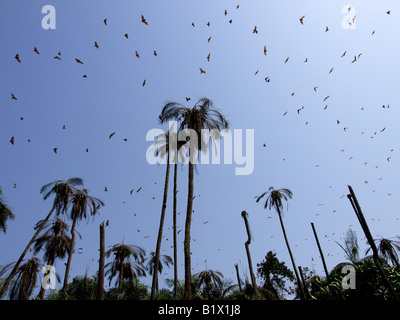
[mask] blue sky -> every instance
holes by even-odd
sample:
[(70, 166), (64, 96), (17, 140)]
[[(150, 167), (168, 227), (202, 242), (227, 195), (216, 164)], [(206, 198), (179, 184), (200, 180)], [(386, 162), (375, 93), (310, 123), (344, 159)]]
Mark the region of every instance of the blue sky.
[[(349, 225), (358, 235), (362, 256), (367, 247), (360, 227), (346, 195), (348, 184), (353, 187), (374, 236), (394, 237), (398, 234), (399, 181), (398, 139), (399, 135), (398, 58), (399, 3), (392, 1), (167, 1), (134, 2), (130, 1), (1, 1), (0, 6), (0, 67), (0, 139), (1, 161), (0, 181), (6, 201), (17, 218), (8, 223), (7, 235), (0, 234), (1, 265), (16, 260), (33, 234), (33, 226), (49, 212), (52, 200), (44, 201), (39, 192), (41, 186), (54, 180), (81, 177), (92, 195), (104, 201), (106, 205), (92, 221), (79, 223), (78, 230), (84, 238), (75, 245), (83, 248), (83, 253), (73, 255), (71, 277), (97, 271), (99, 223), (110, 220), (106, 233), (106, 247), (122, 242), (142, 246), (148, 253), (155, 250), (166, 166), (147, 164), (145, 154), (151, 142), (146, 141), (146, 133), (153, 128), (168, 129), (158, 124), (158, 116), (165, 102), (176, 101), (191, 107), (201, 97), (208, 97), (228, 119), (232, 129), (255, 129), (254, 172), (247, 176), (235, 176), (235, 165), (198, 165), (195, 177), (195, 193), (191, 248), (193, 274), (207, 268), (221, 271), (227, 279), (236, 279), (234, 265), (239, 262), (240, 274), (248, 273), (245, 249), (246, 233), (241, 211), (247, 210), (254, 240), (250, 247), (254, 266), (271, 250), (291, 268), (278, 217), (274, 211), (266, 210), (253, 198), (270, 188), (289, 188), (293, 194), (283, 218), (296, 263), (324, 275), (310, 224), (315, 224), (329, 269), (345, 259), (343, 251), (334, 241), (342, 242)], [(178, 230), (184, 228), (187, 187), (187, 166), (180, 166), (178, 174)], [(172, 187), (171, 183), (161, 252), (172, 256)], [(43, 6), (49, 4), (56, 8), (56, 30), (44, 30), (41, 25)], [(356, 16), (355, 29), (344, 29), (342, 8), (351, 4)], [(179, 277), (183, 280), (183, 231), (178, 236)], [(63, 276), (63, 261), (57, 261), (56, 268)], [(159, 279), (172, 278), (172, 267)], [(149, 25), (141, 23), (142, 13)], [(60, 51), (62, 60), (53, 59)], [(18, 52), (22, 63), (13, 58)], [(149, 275), (143, 282), (151, 285)], [(298, 20), (305, 15), (303, 26)], [(75, 58), (82, 60), (84, 64), (77, 64)], [(11, 99), (11, 92), (17, 97), (17, 101)], [(32, 51), (37, 46), (40, 56)], [(257, 24), (258, 34), (252, 34)], [(199, 74), (202, 67), (207, 74)], [(93, 47), (96, 40), (100, 49)], [(14, 135), (14, 146), (9, 142)]]

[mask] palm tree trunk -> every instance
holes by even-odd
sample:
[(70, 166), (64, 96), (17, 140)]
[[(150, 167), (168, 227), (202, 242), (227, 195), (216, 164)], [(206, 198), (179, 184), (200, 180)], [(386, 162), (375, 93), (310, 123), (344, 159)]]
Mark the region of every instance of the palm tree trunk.
[[(52, 253), (52, 254), (47, 263), (48, 266), (53, 266), (56, 258), (56, 249), (55, 247)], [(41, 284), (41, 286), (40, 291), (37, 297), (37, 299), (43, 300), (45, 294), (45, 290)], [(44, 276), (44, 277), (48, 275), (51, 271), (49, 270)]]
[(280, 211), (279, 207), (277, 205), (276, 210), (277, 210), (280, 222), (284, 237), (288, 250), (293, 267), (295, 273), (299, 288), (301, 289), (302, 297), (304, 300), (306, 296), (298, 272), (292, 253), (287, 237), (283, 222)]
[(177, 300), (178, 296), (178, 280), (177, 259), (177, 163), (175, 163), (174, 166), (174, 184), (173, 211), (173, 230), (174, 234), (173, 234), (174, 256), (174, 295)]
[(311, 223), (311, 224), (316, 241), (319, 251), (323, 265), (327, 280), (329, 279), (329, 275), (326, 264), (322, 250), (320, 245), (316, 231), (313, 223)]
[(191, 263), (191, 257), (190, 244), (191, 232), (190, 234), (192, 215), (193, 200), (194, 186), (194, 165), (191, 160), (189, 163), (188, 189), (187, 211), (186, 214), (185, 230), (184, 245), (184, 252), (185, 274), (185, 281), (184, 300), (191, 300), (192, 294), (192, 286)]
[(379, 272), (383, 279), (386, 285), (396, 300), (400, 300), (391, 282), (385, 274), (383, 269), (379, 260), (379, 255), (376, 246), (364, 217), (356, 197), (353, 190), (351, 186), (348, 186), (350, 192), (351, 193), (347, 195), (352, 205), (358, 219), (366, 237), (368, 242), (372, 249), (373, 253), (373, 259), (377, 267)]
[(244, 219), (246, 230), (248, 236), (248, 240), (245, 243), (245, 247), (248, 260), (250, 274), (253, 288), (256, 294), (258, 295), (257, 285), (256, 282), (253, 270), (253, 268), (251, 256), (249, 248), (249, 244), (251, 243), (251, 235), (249, 226), (246, 214), (243, 214), (244, 210), (242, 213), (243, 220)]
[(118, 287), (117, 300), (121, 299), (120, 298), (121, 291), (123, 282), (123, 268), (124, 264), (122, 259), (121, 264), (121, 265), (119, 277), (119, 283)]
[(162, 240), (162, 236), (165, 216), (167, 201), (169, 178), (170, 165), (169, 162), (169, 154), (168, 152), (167, 161), (166, 174), (165, 178), (164, 191), (162, 207), (160, 221), (159, 229), (156, 248), (155, 254), (154, 267), (153, 273), (152, 286), (150, 300), (154, 300), (155, 298), (156, 291), (158, 291), (158, 274), (160, 259), (160, 252)]
[(68, 258), (66, 267), (65, 272), (63, 287), (64, 288), (67, 286), (68, 282), (69, 274), (71, 265), (72, 257), (74, 249), (75, 241), (75, 228), (78, 217), (77, 214), (74, 218), (73, 223), (71, 229), (71, 244), (70, 249), (68, 253)]
[(40, 233), (44, 226), (50, 218), (54, 211), (56, 207), (54, 205), (53, 207), (47, 216), (43, 221), (43, 223), (39, 226), (34, 235), (28, 244), (18, 260), (15, 264), (10, 274), (6, 280), (5, 281), (0, 291), (0, 298), (3, 297), (3, 296), (9, 285), (12, 279), (15, 275), (21, 263), (29, 249), (34, 242), (38, 235)]
[(100, 252), (99, 265), (97, 289), (97, 300), (104, 300), (104, 284), (105, 264), (105, 230), (104, 221), (100, 226)]

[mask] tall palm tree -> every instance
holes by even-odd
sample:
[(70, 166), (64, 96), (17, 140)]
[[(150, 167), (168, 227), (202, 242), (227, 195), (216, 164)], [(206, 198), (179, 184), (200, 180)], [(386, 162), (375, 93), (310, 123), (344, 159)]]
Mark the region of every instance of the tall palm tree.
[[(190, 129), (197, 133), (197, 137), (202, 137), (201, 133), (201, 129), (211, 129), (221, 130), (229, 127), (228, 122), (220, 112), (213, 108), (213, 102), (206, 98), (202, 98), (191, 108), (186, 107), (176, 102), (167, 103), (163, 108), (159, 117), (161, 124), (171, 120), (176, 120), (180, 122), (179, 130)], [(184, 300), (190, 300), (192, 295), (191, 284), (192, 286), (191, 262), (190, 241), (191, 237), (190, 233), (191, 229), (191, 225), (193, 205), (194, 183), (194, 165), (197, 160), (195, 150), (200, 149), (202, 144), (200, 140), (196, 141), (189, 141), (190, 145), (188, 181), (188, 194), (184, 242), (185, 277), (185, 289)]]
[(64, 181), (62, 180), (57, 180), (51, 183), (45, 185), (41, 188), (40, 193), (45, 195), (43, 197), (44, 200), (48, 199), (51, 195), (55, 195), (52, 208), (48, 214), (45, 219), (43, 219), (41, 224), (37, 225), (35, 228), (36, 231), (18, 260), (15, 264), (13, 269), (4, 283), (0, 291), (0, 297), (3, 296), (9, 285), (12, 279), (15, 275), (21, 263), (29, 249), (43, 228), (54, 212), (58, 215), (66, 212), (70, 199), (74, 191), (74, 186), (83, 184), (83, 180), (80, 178), (72, 178)]
[[(47, 265), (53, 266), (57, 258), (63, 259), (70, 248), (71, 244), (71, 238), (65, 233), (69, 231), (69, 226), (63, 221), (59, 218), (58, 218), (50, 224), (46, 224), (47, 230), (39, 237), (35, 240), (34, 249), (34, 254), (37, 254), (44, 246), (44, 260), (47, 261)], [(44, 298), (45, 290), (42, 285), (37, 298), (42, 299)], [(40, 220), (38, 224), (42, 223)]]
[[(110, 262), (105, 266), (107, 270), (105, 274), (109, 276), (110, 285), (113, 278), (117, 276), (116, 284), (118, 284), (118, 293), (121, 290), (123, 281), (125, 279), (130, 279), (135, 278), (146, 275), (143, 265), (145, 250), (139, 246), (131, 245), (127, 245), (123, 243), (121, 244), (117, 244), (107, 251), (106, 252), (106, 257), (109, 258), (113, 253), (114, 257), (113, 262)], [(133, 257), (134, 261), (131, 261)]]
[(28, 300), (36, 284), (38, 278), (38, 274), (41, 270), (41, 264), (38, 258), (33, 257), (18, 268), (18, 270), (15, 276), (15, 280), (10, 290), (10, 300)]
[(7, 226), (6, 227), (7, 220), (11, 220), (15, 219), (15, 216), (5, 203), (2, 194), (2, 189), (0, 186), (0, 231), (2, 231), (6, 234)]
[(167, 203), (168, 187), (169, 183), (170, 160), (169, 147), (169, 134), (164, 136), (165, 140), (160, 138), (157, 142), (162, 144), (156, 152), (160, 151), (161, 156), (164, 157), (167, 155), (166, 173), (165, 176), (164, 189), (162, 207), (158, 234), (156, 246), (156, 250), (154, 259), (154, 263), (152, 266), (155, 270), (154, 274), (153, 272), (152, 285), (150, 298), (152, 301), (155, 297), (156, 292), (158, 288), (158, 272), (160, 264), (160, 254), (162, 238), (163, 229), (166, 209)]
[[(398, 255), (396, 251), (400, 251), (400, 241), (397, 241), (384, 238), (380, 238), (382, 239), (374, 239), (374, 241), (378, 243), (378, 250), (381, 255), (384, 259), (388, 261), (391, 260), (392, 264), (400, 268), (399, 260)], [(372, 249), (371, 247), (367, 249), (366, 254), (368, 254), (368, 252)]]
[[(178, 152), (181, 157), (183, 156), (184, 148), (180, 148), (185, 144), (181, 141), (177, 141), (177, 136), (168, 132), (167, 134), (163, 134), (159, 136), (157, 141), (155, 144), (157, 147), (157, 155), (163, 158), (167, 157), (166, 173), (165, 178), (163, 199), (161, 213), (159, 229), (156, 247), (154, 268), (157, 272), (149, 273), (153, 275), (150, 299), (154, 300), (158, 285), (158, 272), (160, 261), (160, 253), (162, 240), (162, 236), (167, 202), (169, 180), (170, 162), (170, 157), (172, 157), (174, 165), (174, 200), (173, 204), (174, 224), (173, 228), (174, 234), (174, 241), (176, 241), (176, 200), (177, 178), (177, 156)], [(176, 259), (176, 251), (177, 249), (174, 242), (174, 256)], [(177, 146), (177, 150), (172, 150), (173, 146)], [(177, 273), (174, 277), (177, 282)], [(176, 268), (177, 262), (175, 261), (175, 271)], [(173, 151), (172, 155), (169, 151)]]
[[(274, 207), (278, 214), (282, 230), (286, 244), (297, 280), (299, 288), (300, 288), (304, 291), (295, 262), (293, 256), (289, 243), (286, 233), (282, 218), (281, 210), (283, 207), (282, 200), (287, 202), (288, 198), (292, 198), (292, 192), (288, 189), (284, 188), (280, 189), (275, 189), (272, 187), (270, 187), (269, 190), (261, 194), (260, 196), (256, 197), (256, 202), (259, 202), (266, 195), (266, 200), (264, 205), (264, 209), (269, 208), (269, 210)], [(306, 298), (305, 292), (303, 292), (303, 298)]]
[[(165, 264), (167, 267), (171, 264), (173, 264), (173, 260), (170, 256), (166, 255), (160, 255), (158, 267), (158, 273), (162, 275), (163, 268)], [(147, 258), (146, 270), (148, 270), (150, 275), (154, 275), (155, 269), (156, 259), (155, 254), (154, 252), (150, 252), (150, 257)], [(158, 292), (159, 291), (158, 282), (157, 280), (156, 286), (156, 290), (154, 291)]]
[(72, 205), (70, 216), (70, 218), (73, 222), (72, 221), (71, 234), (71, 245), (68, 254), (68, 259), (65, 272), (63, 288), (68, 284), (68, 280), (69, 274), (75, 243), (75, 230), (77, 222), (81, 220), (87, 219), (91, 216), (95, 216), (98, 212), (99, 208), (105, 204), (99, 199), (88, 195), (88, 189), (83, 189), (81, 190), (76, 190), (71, 199)]

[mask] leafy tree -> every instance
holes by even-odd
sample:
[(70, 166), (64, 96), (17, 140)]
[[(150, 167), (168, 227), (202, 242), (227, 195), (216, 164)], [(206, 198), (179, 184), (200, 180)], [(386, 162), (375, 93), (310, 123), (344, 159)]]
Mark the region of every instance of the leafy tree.
[(264, 282), (263, 287), (264, 290), (268, 291), (270, 296), (274, 299), (281, 299), (283, 292), (290, 292), (286, 287), (287, 281), (295, 281), (295, 277), (292, 271), (286, 267), (285, 263), (280, 261), (276, 258), (276, 254), (271, 251), (268, 251), (265, 258), (262, 262), (257, 264), (257, 273)]

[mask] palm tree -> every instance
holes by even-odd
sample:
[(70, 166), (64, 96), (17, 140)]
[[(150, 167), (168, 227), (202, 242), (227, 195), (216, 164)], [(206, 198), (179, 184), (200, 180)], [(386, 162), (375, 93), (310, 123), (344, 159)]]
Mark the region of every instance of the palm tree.
[[(150, 257), (147, 258), (146, 270), (148, 270), (150, 275), (153, 275), (153, 279), (154, 279), (154, 275), (156, 260), (155, 254), (154, 252), (150, 252)], [(170, 256), (166, 255), (160, 255), (160, 257), (158, 267), (158, 273), (160, 274), (162, 273), (164, 264), (168, 267), (171, 264), (173, 264), (173, 260)], [(159, 291), (158, 284), (158, 280), (156, 284), (156, 290), (154, 291), (158, 292)]]
[[(42, 236), (38, 237), (35, 241), (34, 248), (34, 254), (36, 254), (44, 247), (44, 260), (47, 261), (47, 265), (53, 266), (57, 258), (64, 258), (66, 254), (70, 248), (71, 244), (71, 239), (66, 233), (69, 229), (68, 225), (60, 219), (58, 218), (50, 224), (46, 224), (47, 229)], [(40, 299), (44, 299), (45, 290), (42, 285), (40, 291), (37, 297)], [(42, 223), (39, 221), (38, 225)]]
[(0, 186), (0, 231), (2, 231), (6, 234), (7, 226), (6, 227), (7, 220), (13, 220), (15, 217), (11, 210), (8, 208), (3, 199), (2, 193), (2, 189)]
[(194, 275), (196, 277), (200, 280), (200, 285), (209, 286), (212, 284), (217, 285), (221, 285), (223, 276), (221, 272), (212, 270), (206, 270), (200, 272)]
[(28, 300), (37, 282), (38, 274), (41, 270), (41, 264), (38, 258), (33, 257), (18, 268), (16, 275), (15, 280), (10, 290), (10, 300)]
[[(384, 238), (380, 238), (382, 239), (374, 239), (374, 241), (378, 243), (378, 250), (382, 257), (387, 261), (391, 261), (393, 265), (397, 266), (399, 269), (400, 267), (398, 255), (396, 251), (400, 251), (400, 241), (397, 241)], [(372, 249), (371, 247), (367, 249), (366, 254)]]
[(105, 205), (101, 200), (94, 197), (89, 196), (87, 188), (80, 190), (76, 190), (72, 197), (72, 206), (70, 216), (71, 221), (72, 219), (71, 236), (71, 245), (68, 254), (68, 259), (65, 272), (63, 288), (68, 284), (68, 280), (69, 274), (75, 243), (75, 231), (76, 223), (81, 220), (88, 219), (90, 215), (91, 217), (97, 214), (100, 207)]
[(282, 199), (286, 201), (290, 198), (292, 198), (292, 192), (288, 189), (284, 189), (286, 188), (276, 190), (272, 187), (270, 187), (269, 190), (261, 194), (260, 196), (256, 197), (256, 202), (259, 202), (266, 195), (266, 200), (264, 205), (264, 209), (269, 208), (269, 211), (273, 207), (275, 208), (278, 214), (285, 241), (287, 246), (290, 257), (299, 287), (303, 289), (303, 299), (306, 296), (299, 276), (298, 269), (296, 266), (292, 253), (287, 237), (282, 218), (281, 209), (283, 209)]
[(58, 215), (66, 212), (70, 199), (74, 191), (74, 186), (83, 184), (83, 180), (80, 178), (73, 178), (66, 180), (58, 180), (51, 183), (45, 185), (41, 188), (40, 193), (45, 195), (43, 197), (44, 200), (48, 199), (51, 195), (55, 195), (52, 208), (48, 214), (45, 219), (43, 219), (41, 224), (35, 226), (36, 231), (34, 235), (28, 244), (18, 260), (15, 264), (13, 269), (4, 283), (0, 291), (0, 297), (3, 296), (9, 285), (12, 279), (15, 275), (21, 263), (29, 249), (34, 242), (38, 235), (41, 231), (54, 212)]
[(168, 188), (169, 182), (170, 160), (169, 147), (169, 134), (164, 136), (165, 140), (164, 139), (160, 139), (156, 142), (164, 144), (156, 151), (160, 153), (163, 158), (167, 153), (167, 161), (165, 178), (163, 199), (161, 213), (159, 229), (157, 240), (155, 256), (154, 265), (155, 272), (153, 273), (151, 293), (150, 299), (153, 300), (155, 297), (156, 291), (158, 291), (158, 273), (160, 262), (160, 254), (162, 238), (163, 228), (164, 224), (165, 214), (167, 203)]
[[(114, 257), (113, 262), (110, 262), (105, 266), (107, 270), (105, 274), (109, 276), (109, 281), (111, 285), (112, 279), (118, 275), (116, 282), (118, 285), (118, 291), (120, 292), (122, 285), (124, 279), (129, 279), (136, 278), (140, 276), (145, 276), (146, 274), (142, 264), (144, 260), (145, 250), (138, 246), (132, 245), (128, 245), (121, 243), (123, 244), (117, 244), (107, 251), (106, 252), (106, 257), (109, 258), (113, 253)], [(132, 261), (132, 256), (135, 261)]]
[[(193, 108), (188, 108), (179, 103), (173, 102), (167, 103), (163, 108), (159, 117), (161, 124), (171, 120), (175, 120), (180, 121), (180, 126), (178, 130), (190, 129), (197, 133), (197, 137), (202, 137), (201, 133), (201, 129), (218, 130), (224, 129), (229, 127), (227, 120), (219, 111), (212, 109), (213, 105), (212, 101), (206, 98), (202, 98), (195, 104)], [(192, 284), (191, 263), (190, 241), (191, 237), (190, 233), (191, 229), (191, 225), (193, 205), (194, 183), (194, 165), (197, 160), (195, 157), (195, 150), (201, 149), (201, 139), (196, 142), (194, 138), (190, 143), (188, 182), (188, 194), (184, 242), (185, 277), (185, 289), (184, 300), (190, 300), (192, 295), (191, 284)]]
[[(159, 136), (157, 141), (155, 144), (157, 147), (157, 154), (162, 158), (167, 157), (167, 162), (162, 207), (156, 247), (154, 269), (157, 271), (149, 274), (153, 274), (151, 294), (150, 299), (153, 300), (158, 287), (158, 273), (161, 247), (164, 222), (167, 203), (168, 188), (169, 182), (170, 160), (170, 150), (173, 151), (172, 156), (174, 160), (174, 199), (173, 206), (174, 224), (173, 228), (174, 232), (174, 256), (175, 260), (174, 269), (175, 274), (173, 278), (177, 280), (177, 259), (176, 255), (177, 250), (176, 245), (176, 200), (177, 178), (177, 158), (178, 150), (181, 157), (183, 156), (184, 148), (180, 148), (185, 144), (181, 141), (177, 141), (176, 135), (168, 133)], [(177, 146), (177, 150), (172, 150), (173, 146)]]

